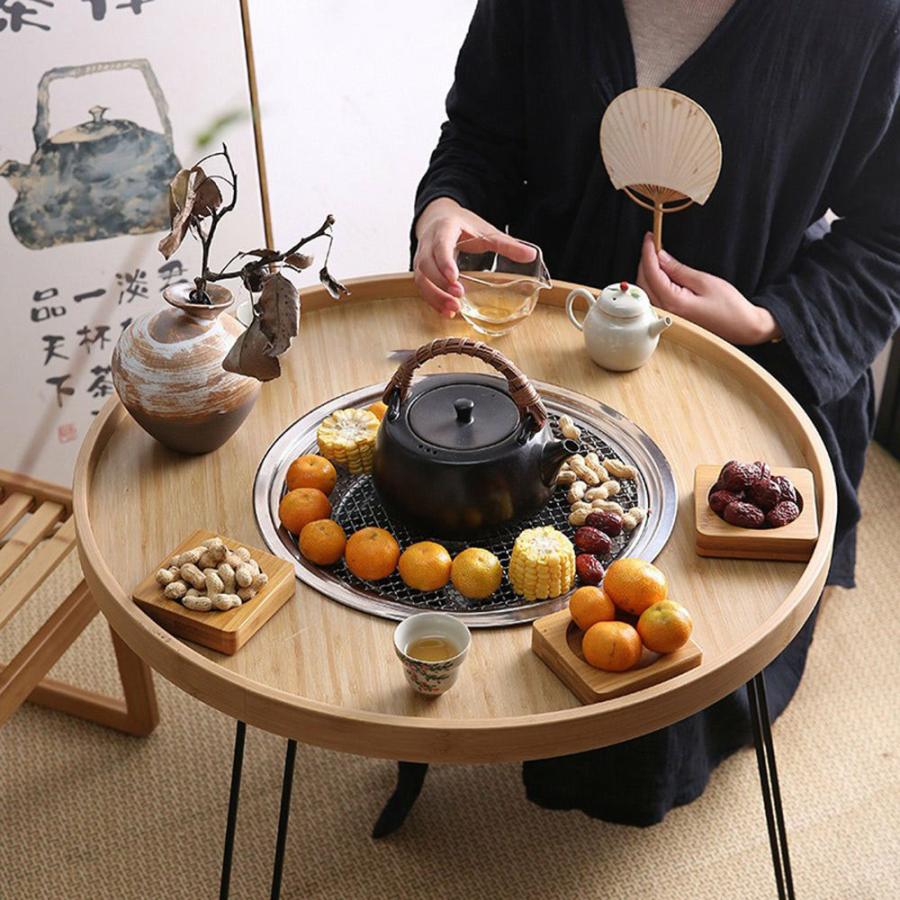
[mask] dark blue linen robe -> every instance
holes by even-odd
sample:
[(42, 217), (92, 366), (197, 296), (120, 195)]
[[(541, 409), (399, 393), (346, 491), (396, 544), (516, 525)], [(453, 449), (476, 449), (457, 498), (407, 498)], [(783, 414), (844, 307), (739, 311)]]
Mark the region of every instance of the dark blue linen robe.
[[(805, 408), (823, 436), (836, 473), (839, 497), (838, 525), (829, 584), (854, 586), (855, 528), (861, 514), (856, 494), (874, 421), (871, 363), (900, 323), (900, 6), (896, 0), (737, 0), (714, 31), (663, 85), (698, 100), (716, 123), (724, 148), (720, 180), (707, 203), (665, 219), (665, 248), (688, 265), (723, 277), (776, 317), (785, 340), (743, 349), (779, 378)], [(415, 215), (436, 197), (449, 197), (514, 235), (541, 245), (552, 276), (598, 286), (635, 277), (642, 239), (651, 217), (611, 185), (599, 155), (598, 128), (604, 109), (616, 95), (635, 86), (635, 68), (627, 21), (620, 0), (480, 0), (459, 57), (440, 139), (416, 196)], [(528, 796), (549, 807), (576, 808), (612, 821), (649, 824), (700, 793), (717, 761), (750, 739), (746, 699), (743, 690), (675, 726), (614, 748), (525, 765)], [(767, 671), (772, 714), (781, 713), (800, 681), (815, 616)], [(829, 207), (840, 218), (829, 229), (821, 223)]]

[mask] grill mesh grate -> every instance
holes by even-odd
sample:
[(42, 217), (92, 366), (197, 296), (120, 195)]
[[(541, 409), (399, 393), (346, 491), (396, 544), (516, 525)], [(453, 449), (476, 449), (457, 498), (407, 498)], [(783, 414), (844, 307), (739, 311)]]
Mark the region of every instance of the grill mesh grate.
[[(376, 593), (382, 597), (417, 611), (470, 612), (493, 612), (528, 606), (526, 601), (514, 593), (505, 575), (499, 590), (486, 601), (470, 601), (463, 597), (450, 585), (438, 591), (423, 593), (407, 587), (397, 573), (375, 584), (362, 582), (353, 575), (342, 561), (329, 571), (335, 578), (353, 589)], [(389, 517), (379, 500), (370, 476), (341, 476), (331, 496), (333, 507), (332, 518), (339, 523), (348, 535), (367, 526), (381, 527), (392, 533), (403, 549), (418, 541), (427, 540), (430, 536), (414, 533), (400, 522)], [(506, 574), (515, 538), (524, 528), (552, 525), (571, 538), (575, 529), (568, 523), (569, 505), (566, 499), (567, 488), (559, 487), (546, 507), (537, 515), (512, 526), (499, 529), (491, 536), (479, 538), (475, 544), (488, 550), (498, 557)], [(602, 458), (615, 456), (622, 458), (604, 439), (602, 435), (582, 422), (577, 422), (582, 432), (580, 442), (585, 452), (594, 451)], [(638, 488), (634, 481), (620, 481), (622, 491), (614, 498), (626, 510), (638, 504)], [(615, 558), (623, 554), (636, 532), (615, 537), (610, 555), (601, 558), (604, 568)], [(440, 540), (452, 556), (466, 548), (467, 542)], [(300, 558), (295, 537), (290, 536), (293, 552)], [(558, 434), (558, 416), (550, 414), (554, 429)], [(306, 452), (317, 452), (315, 446)]]

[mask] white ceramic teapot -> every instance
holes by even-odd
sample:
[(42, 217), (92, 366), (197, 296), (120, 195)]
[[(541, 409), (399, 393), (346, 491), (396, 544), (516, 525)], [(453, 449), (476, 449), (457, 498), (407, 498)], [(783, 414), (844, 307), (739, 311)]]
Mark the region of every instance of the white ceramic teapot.
[[(629, 371), (637, 368), (647, 361), (657, 346), (660, 333), (672, 324), (670, 316), (658, 317), (653, 311), (646, 293), (641, 288), (625, 282), (605, 287), (596, 299), (587, 289), (577, 288), (570, 292), (566, 301), (566, 310), (571, 321), (579, 330), (583, 331), (588, 352), (594, 362), (606, 369), (617, 371)], [(588, 303), (588, 312), (583, 321), (577, 319), (573, 310), (575, 299), (584, 297)]]

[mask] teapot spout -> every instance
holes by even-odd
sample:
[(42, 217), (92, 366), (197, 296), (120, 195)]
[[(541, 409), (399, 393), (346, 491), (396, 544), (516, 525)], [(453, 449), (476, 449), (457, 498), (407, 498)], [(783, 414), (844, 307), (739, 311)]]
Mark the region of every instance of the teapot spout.
[(576, 442), (570, 439), (559, 441), (552, 441), (545, 445), (542, 453), (541, 466), (541, 477), (545, 485), (552, 486), (564, 462), (571, 456), (579, 452), (580, 447)]
[(0, 177), (8, 178), (15, 190), (17, 190), (21, 187), (27, 171), (28, 167), (14, 160), (7, 160), (0, 165)]
[(653, 338), (657, 337), (660, 333), (672, 325), (672, 319), (668, 316), (661, 317), (657, 317), (648, 325), (649, 336)]

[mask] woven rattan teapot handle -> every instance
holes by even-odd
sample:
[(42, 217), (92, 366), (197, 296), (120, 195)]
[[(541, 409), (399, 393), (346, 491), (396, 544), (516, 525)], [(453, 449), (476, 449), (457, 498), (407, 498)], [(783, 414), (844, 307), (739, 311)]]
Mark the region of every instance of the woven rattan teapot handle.
[(465, 338), (444, 338), (435, 340), (418, 348), (396, 371), (383, 393), (383, 401), (390, 406), (392, 399), (396, 396), (400, 403), (406, 399), (415, 370), (424, 363), (440, 355), (453, 354), (468, 355), (489, 364), (506, 378), (511, 396), (522, 414), (531, 416), (537, 430), (543, 428), (547, 421), (547, 411), (537, 391), (525, 375), (507, 357), (485, 343)]

